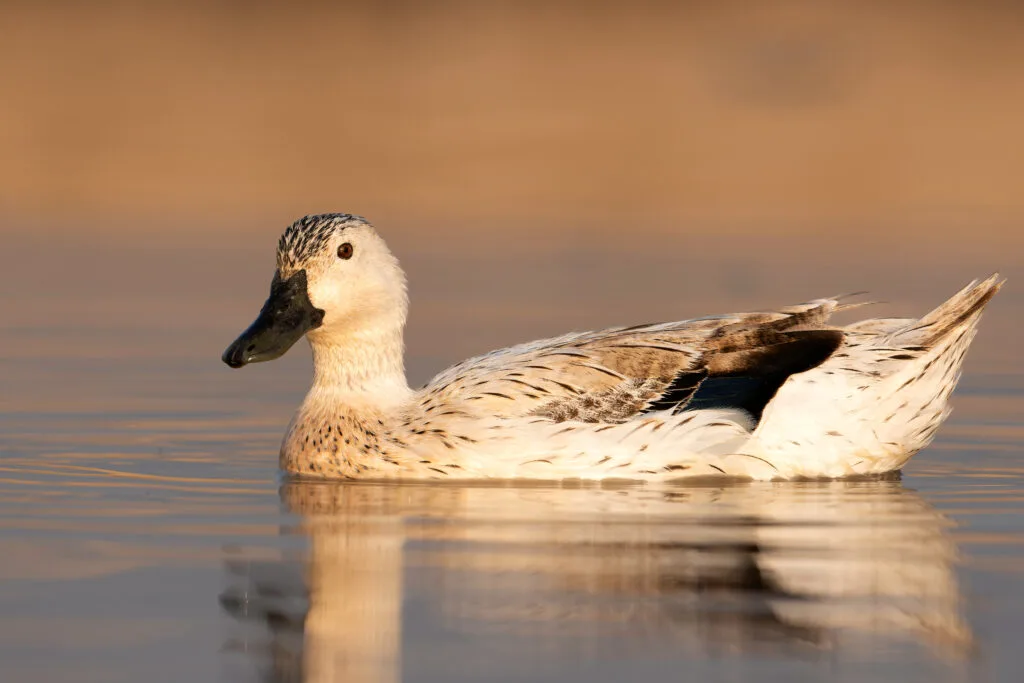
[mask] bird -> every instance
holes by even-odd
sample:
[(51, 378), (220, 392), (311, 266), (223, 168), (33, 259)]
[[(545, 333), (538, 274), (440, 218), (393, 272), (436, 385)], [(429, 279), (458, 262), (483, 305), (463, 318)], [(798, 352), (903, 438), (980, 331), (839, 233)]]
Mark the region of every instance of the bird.
[(822, 298), (773, 310), (579, 332), (508, 347), (458, 363), (415, 390), (409, 387), (404, 368), (404, 330), (408, 308), (407, 281), (398, 261), (370, 221), (351, 213), (307, 215), (288, 226), (279, 239), (270, 295), (255, 321), (223, 352), (222, 359), (231, 369), (278, 358), (305, 335), (313, 352), (313, 383), (286, 430), (279, 454), (280, 469), (299, 478), (394, 480), (517, 480), (662, 482), (708, 478), (759, 480), (828, 479), (883, 476), (898, 472), (912, 456), (929, 444), (950, 410), (948, 403), (983, 310), (1005, 281), (997, 274), (974, 281), (923, 317), (867, 319), (840, 327), (830, 322), (831, 314), (859, 306), (843, 297)]

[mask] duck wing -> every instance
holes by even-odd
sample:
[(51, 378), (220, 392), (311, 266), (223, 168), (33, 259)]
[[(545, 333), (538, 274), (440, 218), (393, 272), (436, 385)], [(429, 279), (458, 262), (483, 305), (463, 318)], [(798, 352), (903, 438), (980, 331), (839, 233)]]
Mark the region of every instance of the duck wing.
[(419, 392), (419, 406), (427, 414), (474, 417), (533, 417), (540, 420), (619, 424), (647, 412), (729, 406), (742, 408), (756, 417), (781, 384), (791, 375), (815, 367), (829, 357), (842, 342), (844, 332), (827, 324), (830, 315), (839, 307), (838, 299), (821, 299), (775, 311), (739, 314), (570, 334), (511, 347), (465, 361), (439, 374)]

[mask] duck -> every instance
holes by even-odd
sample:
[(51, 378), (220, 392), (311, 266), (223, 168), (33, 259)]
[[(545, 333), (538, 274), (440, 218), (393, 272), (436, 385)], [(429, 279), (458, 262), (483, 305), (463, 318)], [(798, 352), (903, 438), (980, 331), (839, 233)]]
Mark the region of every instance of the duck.
[(520, 480), (660, 482), (710, 477), (755, 480), (832, 479), (896, 474), (912, 456), (929, 444), (950, 411), (949, 401), (985, 306), (1005, 282), (997, 274), (973, 282), (921, 318), (871, 318), (843, 326), (830, 323), (832, 314), (862, 305), (845, 297), (822, 298), (778, 309), (572, 333), (500, 349), (453, 365), (416, 390), (409, 387), (404, 368), (404, 330), (409, 305), (406, 278), (398, 261), (370, 221), (349, 213), (307, 215), (288, 226), (279, 239), (270, 294), (254, 322), (226, 349), (221, 358), (231, 369), (279, 358), (304, 335), (312, 349), (313, 383), (285, 432), (279, 455), (279, 467), (290, 476), (330, 479), (411, 480)]

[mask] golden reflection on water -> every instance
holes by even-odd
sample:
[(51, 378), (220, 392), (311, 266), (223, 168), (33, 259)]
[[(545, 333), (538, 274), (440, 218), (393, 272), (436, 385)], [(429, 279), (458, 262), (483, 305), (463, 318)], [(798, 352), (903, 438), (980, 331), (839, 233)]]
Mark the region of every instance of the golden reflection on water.
[[(403, 600), (426, 600), (435, 606), (446, 629), (467, 637), (514, 635), (536, 639), (535, 651), (578, 647), (580, 642), (614, 639), (616, 649), (682, 654), (841, 651), (847, 656), (871, 657), (877, 642), (914, 641), (951, 656), (969, 653), (973, 636), (961, 612), (961, 597), (954, 569), (958, 551), (948, 532), (949, 521), (897, 480), (682, 488), (453, 487), (287, 482), (280, 493), (288, 509), (300, 516), (300, 530), (311, 542), (300, 568), (285, 562), (229, 563), (230, 581), (220, 603), (241, 622), (266, 624), (271, 638), (259, 648), (246, 641), (249, 656), (261, 658), (275, 680), (396, 682), (402, 678)], [(464, 659), (449, 666), (474, 666)]]

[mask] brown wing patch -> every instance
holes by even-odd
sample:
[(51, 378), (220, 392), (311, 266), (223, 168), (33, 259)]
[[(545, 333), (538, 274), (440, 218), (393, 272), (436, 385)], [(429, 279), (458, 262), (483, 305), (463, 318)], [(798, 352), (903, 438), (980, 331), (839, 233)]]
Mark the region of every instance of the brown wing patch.
[(556, 422), (570, 421), (613, 423), (623, 422), (643, 409), (652, 397), (656, 397), (667, 383), (657, 379), (631, 379), (605, 392), (585, 394), (573, 397), (553, 400), (532, 411), (530, 415), (548, 418)]
[(788, 375), (815, 366), (831, 354), (842, 339), (842, 332), (822, 328), (836, 301), (821, 300), (772, 312), (742, 314), (574, 334), (516, 346), (463, 362), (438, 376), (422, 391), (420, 409), (428, 413), (441, 406), (456, 406), (468, 416), (508, 417), (529, 416), (545, 420), (619, 423), (647, 410), (681, 408), (694, 397), (705, 377), (746, 375), (771, 376), (779, 385)]
[(781, 332), (772, 330), (756, 329), (743, 331), (736, 335), (714, 340), (709, 346), (707, 358), (707, 368), (710, 376), (725, 376), (746, 375), (755, 376), (778, 375), (786, 376), (816, 367), (831, 355), (844, 340), (843, 331), (832, 329), (789, 330)]

